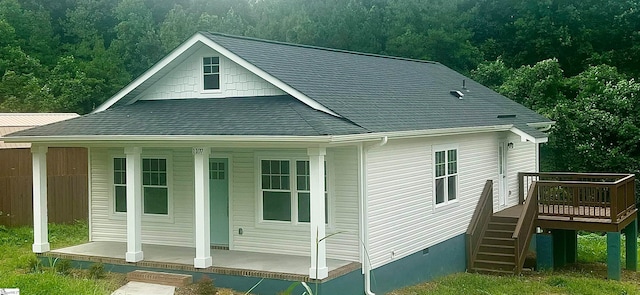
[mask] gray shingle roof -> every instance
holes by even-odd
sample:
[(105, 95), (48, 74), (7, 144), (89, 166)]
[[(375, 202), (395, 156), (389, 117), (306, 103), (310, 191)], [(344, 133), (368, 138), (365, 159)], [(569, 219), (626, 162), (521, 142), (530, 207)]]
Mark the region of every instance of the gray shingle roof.
[(50, 135), (63, 136), (120, 135), (262, 135), (307, 136), (355, 134), (367, 131), (343, 119), (310, 108), (290, 96), (280, 96), (220, 99), (191, 99), (140, 101), (130, 105), (114, 107), (102, 112), (90, 114), (77, 118), (15, 133), (11, 136), (46, 136)]
[[(372, 132), (398, 131), (494, 125), (499, 124), (498, 115), (516, 115), (517, 120), (522, 123), (548, 122), (549, 120), (439, 63), (373, 55), (322, 48), (290, 44), (210, 33), (201, 33), (213, 41), (340, 115)], [(461, 100), (450, 94), (450, 90), (462, 90), (463, 79), (468, 91), (462, 91), (466, 95)]]
[[(206, 37), (322, 105), (343, 118), (338, 118), (312, 109), (290, 96), (219, 99), (204, 99), (140, 101), (127, 105), (132, 97), (125, 97), (106, 110), (64, 122), (16, 133), (11, 136), (122, 135), (283, 135), (302, 136), (351, 134), (504, 125), (506, 121), (498, 116), (509, 115), (508, 124), (520, 126), (536, 138), (545, 136), (525, 124), (551, 121), (439, 63), (375, 55), (211, 33), (200, 33)], [(139, 93), (151, 84), (142, 82), (133, 92)], [(451, 94), (450, 90), (460, 90), (464, 95), (461, 100)], [(461, 89), (464, 81), (467, 89)]]

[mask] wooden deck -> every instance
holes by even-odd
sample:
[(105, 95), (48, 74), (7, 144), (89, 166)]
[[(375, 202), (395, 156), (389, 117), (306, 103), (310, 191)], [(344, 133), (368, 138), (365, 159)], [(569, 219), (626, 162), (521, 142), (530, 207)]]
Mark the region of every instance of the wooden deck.
[[(557, 205), (539, 205), (539, 210), (535, 226), (547, 229), (562, 229), (609, 232), (619, 232), (636, 218), (637, 209), (632, 211), (617, 222), (613, 222), (610, 218), (610, 209), (606, 208), (590, 206), (580, 206), (576, 207), (565, 205), (561, 208)], [(523, 209), (523, 205), (516, 205), (494, 213), (493, 216), (500, 217), (504, 217), (519, 218)], [(549, 214), (544, 212), (570, 212), (575, 214), (570, 216)], [(602, 216), (602, 218), (595, 218), (591, 216)]]

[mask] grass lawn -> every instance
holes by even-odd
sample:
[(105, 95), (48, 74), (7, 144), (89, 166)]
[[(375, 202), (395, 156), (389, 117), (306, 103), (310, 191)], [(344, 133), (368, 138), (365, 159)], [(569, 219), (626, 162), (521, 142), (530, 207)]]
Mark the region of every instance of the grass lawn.
[[(622, 281), (607, 280), (606, 255), (606, 237), (595, 234), (579, 235), (578, 252), (579, 263), (559, 270), (546, 272), (531, 272), (518, 276), (502, 276), (465, 273), (450, 275), (432, 282), (420, 284), (390, 292), (389, 295), (448, 294), (577, 294), (591, 294), (595, 295), (608, 294), (617, 294), (621, 295), (640, 294), (640, 273), (623, 270)], [(624, 268), (624, 252), (622, 259)], [(622, 244), (624, 250), (624, 240)]]
[[(623, 271), (623, 279), (619, 282), (606, 279), (606, 237), (595, 234), (579, 236), (578, 256), (580, 263), (561, 270), (550, 272), (532, 272), (517, 276), (499, 276), (463, 273), (451, 275), (437, 280), (393, 291), (389, 295), (446, 294), (597, 294), (640, 294), (640, 276), (638, 272)], [(107, 273), (101, 278), (97, 279), (87, 270), (64, 270), (52, 268), (45, 268), (35, 264), (36, 256), (31, 252), (32, 230), (27, 227), (8, 229), (0, 226), (0, 288), (20, 288), (22, 294), (109, 294), (126, 282), (123, 274)], [(50, 241), (53, 248), (57, 248), (87, 242), (87, 223), (78, 223), (74, 225), (62, 225), (50, 224)], [(177, 294), (196, 294), (196, 285), (188, 288), (182, 288)], [(219, 294), (244, 294), (225, 290), (219, 290)], [(63, 261), (54, 261), (59, 266), (63, 265)]]

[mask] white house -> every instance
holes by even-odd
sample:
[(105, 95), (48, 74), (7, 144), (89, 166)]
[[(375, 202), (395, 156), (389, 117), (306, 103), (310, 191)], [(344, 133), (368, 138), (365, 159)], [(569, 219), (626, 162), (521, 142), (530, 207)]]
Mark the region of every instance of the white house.
[[(438, 63), (202, 32), (196, 34), (90, 114), (78, 118), (18, 132), (3, 138), (6, 142), (32, 142), (34, 173), (34, 253), (50, 252), (47, 231), (46, 149), (53, 146), (77, 146), (89, 148), (90, 202), (89, 213), (90, 243), (67, 250), (74, 253), (122, 259), (122, 265), (144, 265), (144, 261), (180, 262), (197, 272), (235, 266), (227, 258), (239, 253), (264, 257), (304, 257), (302, 273), (279, 258), (264, 266), (255, 264), (236, 268), (293, 274), (320, 281), (331, 291), (330, 283), (348, 285), (357, 293), (382, 292), (398, 286), (465, 269), (465, 233), (486, 180), (494, 180), (494, 210), (518, 203), (517, 172), (538, 171), (538, 145), (548, 140), (544, 132), (553, 122)], [(189, 259), (181, 261), (149, 256), (161, 246)], [(225, 286), (224, 276), (216, 280), (217, 286)], [(356, 265), (352, 271), (345, 271), (345, 265)]]

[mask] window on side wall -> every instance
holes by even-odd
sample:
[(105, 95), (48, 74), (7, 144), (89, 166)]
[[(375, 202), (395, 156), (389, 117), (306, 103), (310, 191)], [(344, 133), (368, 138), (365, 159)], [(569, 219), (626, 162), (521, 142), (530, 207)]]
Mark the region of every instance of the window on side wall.
[[(309, 161), (305, 160), (285, 159), (287, 160), (260, 160), (261, 178), (260, 178), (262, 213), (262, 221), (280, 221), (287, 222), (306, 223), (310, 222), (310, 176)], [(325, 220), (328, 224), (328, 219), (329, 206), (327, 190), (326, 163), (325, 164)]]
[(114, 197), (114, 210), (116, 213), (125, 212), (127, 211), (126, 196), (126, 158), (121, 157), (113, 158), (113, 181), (114, 189), (113, 187)]
[(220, 61), (219, 57), (203, 57), (203, 90), (220, 90)]
[(442, 205), (447, 204), (456, 200), (458, 191), (458, 153), (457, 149), (436, 149), (434, 152), (434, 181), (435, 203), (437, 205)]

